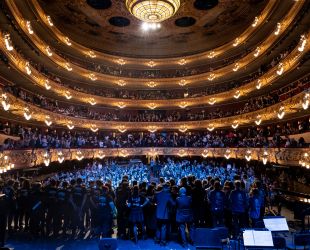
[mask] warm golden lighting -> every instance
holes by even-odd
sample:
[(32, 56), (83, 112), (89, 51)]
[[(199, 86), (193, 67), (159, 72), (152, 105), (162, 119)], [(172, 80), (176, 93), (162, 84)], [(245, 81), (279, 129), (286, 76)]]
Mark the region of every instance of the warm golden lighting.
[(45, 151), (43, 155), (43, 161), (46, 167), (49, 166), (50, 162), (50, 154), (47, 152), (49, 151)]
[(6, 48), (8, 51), (11, 51), (15, 48), (13, 48), (10, 36), (10, 34), (5, 34), (4, 37), (5, 44)]
[(209, 125), (207, 128), (207, 130), (211, 132), (212, 131), (216, 128), (212, 125)]
[(101, 150), (97, 152), (97, 156), (99, 159), (103, 159), (105, 156), (105, 155), (102, 150)]
[(256, 27), (259, 21), (259, 18), (257, 17), (256, 16), (252, 24), (252, 27)]
[(298, 51), (303, 52), (307, 42), (306, 36), (305, 35), (301, 35), (300, 42), (300, 46), (298, 47)]
[(260, 125), (262, 121), (262, 119), (261, 115), (257, 115), (255, 122), (256, 125)]
[(96, 75), (94, 73), (90, 73), (88, 77), (93, 81), (96, 81), (97, 79)]
[(147, 105), (149, 107), (147, 108), (154, 109), (158, 106), (154, 103), (150, 103)]
[(47, 115), (45, 118), (45, 122), (47, 126), (51, 126), (52, 122), (50, 116)]
[(268, 160), (268, 153), (265, 149), (262, 157), (263, 164), (266, 165)]
[(177, 154), (179, 157), (183, 157), (187, 156), (187, 152), (183, 149), (179, 150)]
[(180, 80), (178, 84), (181, 86), (183, 86), (187, 85), (187, 81), (185, 79), (181, 79), (183, 80)]
[(234, 98), (237, 99), (239, 98), (241, 94), (239, 90), (237, 90), (234, 95)]
[(210, 58), (211, 59), (215, 57), (215, 53), (216, 52), (212, 51), (208, 54), (208, 58)]
[(32, 35), (34, 32), (32, 28), (31, 23), (30, 21), (26, 21), (26, 28), (27, 26), (28, 33)]
[(234, 66), (233, 70), (234, 72), (238, 71), (240, 67), (239, 63), (236, 63)]
[(48, 45), (45, 49), (46, 52), (49, 57), (51, 57), (53, 55), (52, 51)]
[(178, 62), (179, 66), (180, 64), (181, 66), (186, 64), (187, 63), (186, 59), (180, 59)]
[(157, 86), (157, 83), (153, 81), (151, 81), (147, 83), (147, 86), (151, 88), (153, 88)]
[(64, 38), (65, 43), (69, 46), (73, 45), (72, 44), (69, 38), (67, 37)]
[(224, 154), (224, 156), (227, 160), (228, 159), (231, 157), (231, 150), (229, 149), (227, 149)]
[(207, 158), (209, 156), (209, 152), (206, 148), (202, 153), (203, 154), (201, 154), (203, 158)]
[(126, 63), (124, 59), (119, 58), (119, 59), (115, 61), (120, 65), (125, 65)]
[(4, 110), (7, 111), (9, 110), (11, 105), (10, 104), (8, 101), (8, 98), (6, 94), (4, 92), (1, 96), (1, 103)]
[(66, 99), (70, 100), (72, 97), (71, 93), (69, 92), (71, 91), (65, 91), (65, 94), (64, 94), (66, 98)]
[(236, 38), (233, 44), (234, 47), (238, 46), (240, 42), (240, 39), (238, 38)]
[(262, 83), (261, 79), (258, 79), (256, 85), (256, 89), (260, 90), (259, 89), (261, 88), (262, 84)]
[(148, 126), (148, 131), (152, 133), (156, 132), (158, 128), (155, 126)]
[(306, 110), (308, 109), (310, 101), (310, 94), (308, 93), (307, 92), (303, 98), (302, 102), (302, 106), (305, 111)]
[(96, 58), (96, 53), (95, 55), (94, 51), (89, 51), (88, 54), (88, 56), (92, 58)]
[(214, 105), (216, 103), (216, 99), (214, 98), (210, 98), (208, 102), (210, 105)]
[(208, 77), (209, 82), (210, 81), (213, 81), (215, 78), (216, 77), (214, 73), (210, 73)]
[(90, 127), (91, 131), (95, 133), (96, 132), (99, 130), (97, 126), (94, 124), (93, 123)]
[(118, 79), (117, 84), (122, 87), (126, 85), (126, 82), (123, 80), (119, 80)]
[(279, 109), (278, 113), (277, 114), (277, 115), (279, 119), (283, 119), (283, 118), (285, 114), (285, 109), (282, 105)]
[(32, 116), (32, 114), (30, 112), (29, 108), (27, 107), (25, 108), (24, 109), (24, 117), (26, 120), (30, 120)]
[(74, 129), (75, 126), (74, 126), (72, 121), (68, 121), (67, 123), (67, 127), (71, 130)]
[(245, 155), (245, 159), (248, 161), (250, 161), (252, 158), (252, 152), (249, 150), (247, 150)]
[(188, 129), (187, 125), (181, 125), (179, 129), (179, 131), (183, 133), (187, 131)]
[(279, 75), (282, 75), (284, 71), (284, 67), (283, 63), (279, 63), (278, 68), (279, 69), (275, 72)]
[(126, 6), (130, 13), (140, 20), (149, 23), (158, 23), (170, 18), (171, 17), (176, 13), (180, 6), (180, 0), (126, 0)]
[(78, 150), (76, 153), (76, 159), (79, 161), (81, 161), (84, 157), (83, 153), (81, 152), (83, 151)]
[(118, 101), (117, 106), (122, 109), (126, 107), (126, 104), (123, 102), (119, 102)]
[(96, 105), (96, 102), (94, 98), (90, 98), (88, 102), (93, 106)]
[(68, 71), (72, 71), (72, 67), (71, 67), (70, 63), (66, 62), (68, 63), (65, 63), (64, 67), (65, 65), (65, 67)]
[(60, 150), (57, 154), (57, 159), (59, 163), (62, 163), (64, 160), (64, 156), (62, 152)]
[(188, 106), (188, 102), (183, 101), (183, 103), (182, 101), (179, 105), (179, 107), (184, 109), (185, 108)]
[(281, 27), (282, 27), (281, 23), (277, 23), (277, 25), (276, 29), (274, 33), (275, 35), (279, 35), (280, 31), (281, 31)]
[(119, 125), (117, 128), (118, 131), (122, 133), (126, 132), (127, 130), (125, 126), (123, 125)]
[(124, 158), (130, 155), (129, 154), (127, 151), (128, 150), (123, 149), (119, 152), (119, 156), (124, 157)]
[(46, 90), (50, 90), (51, 88), (51, 86), (48, 79), (45, 79), (45, 84), (44, 85), (46, 89)]
[(258, 57), (261, 51), (261, 48), (259, 47), (257, 47), (254, 53), (254, 57)]
[(47, 21), (50, 26), (52, 27), (54, 25), (50, 16), (46, 16)]
[(232, 125), (233, 130), (234, 129), (238, 128), (239, 124), (238, 125), (238, 121), (234, 121)]
[(27, 61), (25, 64), (25, 70), (28, 75), (30, 75), (32, 73), (30, 65), (31, 64)]
[(150, 67), (154, 67), (156, 65), (154, 61), (150, 61), (146, 64)]

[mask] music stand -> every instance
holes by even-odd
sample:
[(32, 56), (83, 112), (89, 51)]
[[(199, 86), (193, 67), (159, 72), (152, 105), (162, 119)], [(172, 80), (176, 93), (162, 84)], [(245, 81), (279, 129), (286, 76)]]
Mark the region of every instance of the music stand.
[(274, 246), (272, 235), (271, 231), (264, 231), (250, 230), (247, 230), (243, 231), (243, 239), (244, 247), (247, 248), (255, 248), (259, 247), (268, 248), (273, 248)]
[(286, 218), (282, 216), (274, 216), (270, 217), (264, 217), (263, 220), (265, 227), (266, 228), (270, 231), (273, 232), (288, 232), (289, 230), (289, 229)]

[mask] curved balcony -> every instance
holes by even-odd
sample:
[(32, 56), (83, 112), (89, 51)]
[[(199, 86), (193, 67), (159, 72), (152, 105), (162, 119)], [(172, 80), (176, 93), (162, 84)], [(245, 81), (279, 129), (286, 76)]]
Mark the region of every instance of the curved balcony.
[(152, 157), (160, 155), (184, 157), (191, 157), (196, 156), (205, 158), (209, 157), (214, 158), (233, 158), (244, 159), (250, 161), (261, 161), (265, 164), (270, 163), (293, 166), (298, 166), (303, 159), (308, 151), (308, 149), (280, 148), (232, 148), (228, 149), (224, 148), (145, 148), (134, 148), (110, 149), (104, 148), (106, 149), (61, 149), (63, 150), (52, 149), (48, 151), (43, 149), (29, 150), (20, 150), (4, 151), (0, 158), (0, 162), (3, 163), (5, 157), (10, 159), (16, 168), (23, 168), (40, 165), (40, 164), (48, 166), (51, 162), (62, 162), (66, 160), (74, 160), (91, 159), (96, 158), (100, 159), (114, 157), (112, 158), (119, 157), (123, 158), (128, 157), (141, 156)]
[[(151, 59), (143, 59), (133, 58), (114, 56), (109, 54), (103, 53), (89, 49), (78, 43), (74, 41), (70, 41), (71, 43), (70, 47), (79, 54), (90, 58), (94, 55), (97, 59), (105, 61), (111, 63), (118, 63), (119, 59), (121, 59), (128, 65), (138, 65), (142, 67), (148, 64)], [(210, 54), (214, 54), (215, 56), (219, 56), (224, 53), (231, 49), (236, 48), (232, 45), (237, 41), (230, 41), (232, 42), (223, 45), (210, 51), (186, 57), (187, 58), (173, 58), (176, 60), (166, 59), (154, 59), (154, 62), (158, 65), (168, 65), (175, 64), (179, 62), (179, 60), (185, 59), (190, 62), (193, 62), (199, 60), (205, 60)], [(252, 26), (248, 27), (239, 37), (237, 46), (248, 40), (263, 24), (275, 7), (278, 1), (269, 1), (268, 3), (260, 15), (253, 22)], [(43, 10), (37, 0), (33, 0), (30, 2), (33, 7), (36, 14), (40, 19), (48, 30), (52, 32), (58, 40), (66, 46), (68, 46), (67, 40), (65, 35), (53, 24), (51, 19)]]
[(15, 18), (27, 36), (31, 39), (41, 52), (54, 62), (57, 65), (65, 70), (71, 71), (84, 77), (89, 80), (90, 79), (97, 82), (104, 83), (108, 81), (113, 82), (120, 80), (126, 82), (127, 86), (138, 85), (151, 88), (161, 86), (166, 86), (166, 82), (186, 80), (184, 81), (194, 82), (200, 79), (208, 79), (212, 73), (212, 80), (215, 78), (219, 78), (226, 75), (248, 66), (250, 63), (258, 57), (264, 54), (269, 47), (278, 39), (278, 35), (282, 34), (295, 18), (299, 12), (303, 5), (303, 1), (297, 1), (286, 16), (281, 22), (281, 26), (277, 36), (273, 30), (271, 34), (259, 46), (254, 52), (254, 57), (252, 53), (233, 63), (222, 68), (211, 71), (213, 72), (197, 74), (190, 76), (171, 78), (152, 78), (152, 83), (148, 82), (150, 78), (130, 78), (117, 76), (117, 77), (101, 73), (90, 71), (78, 65), (73, 64), (55, 53), (52, 54), (51, 50), (49, 51), (45, 48), (49, 48), (48, 44), (46, 44), (37, 36), (35, 32), (29, 32), (29, 24), (21, 15), (13, 1), (11, 1), (9, 5)]
[(256, 111), (234, 116), (216, 119), (198, 121), (170, 122), (127, 122), (105, 121), (91, 120), (72, 117), (54, 113), (55, 112), (48, 111), (21, 100), (8, 93), (2, 93), (2, 104), (4, 109), (9, 111), (16, 116), (23, 117), (27, 120), (33, 119), (39, 122), (47, 123), (47, 119), (50, 126), (53, 123), (54, 124), (62, 126), (67, 126), (70, 130), (75, 127), (96, 130), (100, 129), (115, 130), (145, 130), (154, 131), (163, 129), (168, 130), (178, 129), (181, 131), (196, 129), (203, 129), (207, 128), (212, 131), (215, 128), (228, 127), (232, 126), (235, 130), (239, 126), (254, 124), (258, 125), (262, 122), (270, 121), (286, 117), (290, 117), (306, 115), (308, 114), (309, 100), (310, 98), (309, 93), (300, 93), (291, 98), (277, 104)]
[[(81, 92), (69, 89), (55, 82), (51, 81), (45, 77), (29, 64), (14, 50), (7, 50), (7, 40), (2, 39), (0, 45), (10, 60), (11, 64), (26, 75), (33, 81), (40, 86), (46, 88), (47, 83), (50, 87), (50, 91), (62, 96), (68, 96), (68, 94), (74, 99), (88, 104), (92, 100), (97, 104), (108, 104), (119, 107), (121, 103), (123, 107), (139, 107), (150, 108), (150, 103), (152, 103), (151, 109), (155, 108), (179, 106), (182, 103), (183, 99), (167, 100), (158, 100), (154, 101), (146, 100), (128, 100), (113, 98), (107, 98), (81, 93)], [(290, 54), (276, 66), (271, 69), (258, 80), (257, 81), (253, 81), (233, 90), (209, 96), (193, 98), (186, 98), (187, 107), (198, 105), (219, 103), (225, 101), (233, 99), (237, 92), (238, 92), (240, 96), (246, 96), (258, 89), (258, 83), (260, 88), (269, 85), (291, 70), (298, 66), (299, 63), (302, 58), (308, 51), (310, 47), (308, 40), (304, 37)]]

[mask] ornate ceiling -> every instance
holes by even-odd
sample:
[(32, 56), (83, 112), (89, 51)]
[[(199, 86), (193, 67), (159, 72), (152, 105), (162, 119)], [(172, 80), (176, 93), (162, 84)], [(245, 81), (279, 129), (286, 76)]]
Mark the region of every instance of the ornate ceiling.
[(125, 5), (125, 0), (40, 0), (39, 3), (46, 13), (51, 16), (57, 27), (75, 41), (99, 51), (114, 54), (132, 57), (169, 57), (189, 55), (208, 50), (226, 43), (232, 40), (240, 34), (252, 23), (255, 16), (259, 14), (269, 1), (262, 0), (240, 0), (236, 1), (226, 0), (183, 0), (180, 8), (174, 17), (162, 23), (162, 28), (155, 31), (146, 32), (141, 29), (141, 22), (130, 14)]

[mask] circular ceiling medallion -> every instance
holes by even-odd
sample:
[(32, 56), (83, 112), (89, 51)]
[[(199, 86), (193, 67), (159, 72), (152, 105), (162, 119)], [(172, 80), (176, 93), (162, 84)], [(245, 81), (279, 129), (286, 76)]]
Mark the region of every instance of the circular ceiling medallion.
[(106, 9), (110, 8), (112, 4), (111, 0), (87, 0), (87, 4), (96, 9)]
[(218, 0), (196, 0), (194, 3), (194, 7), (199, 10), (207, 10), (211, 9), (217, 5), (218, 5)]
[(196, 23), (196, 19), (195, 19), (192, 17), (184, 17), (180, 18), (176, 20), (175, 21), (175, 25), (181, 27), (188, 27), (194, 25)]
[(129, 26), (130, 24), (130, 20), (124, 17), (118, 16), (114, 16), (116, 17), (112, 17), (109, 19), (109, 23), (114, 26), (121, 27)]

